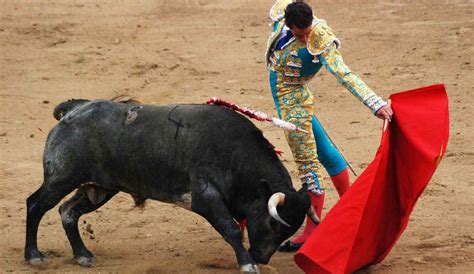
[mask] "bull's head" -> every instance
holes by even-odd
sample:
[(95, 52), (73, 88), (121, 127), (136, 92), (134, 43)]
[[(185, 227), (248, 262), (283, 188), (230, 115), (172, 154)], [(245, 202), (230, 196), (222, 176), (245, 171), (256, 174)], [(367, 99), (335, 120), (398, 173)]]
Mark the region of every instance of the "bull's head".
[(249, 220), (248, 231), (250, 246), (249, 251), (253, 259), (258, 263), (266, 264), (275, 251), (277, 250), (281, 243), (295, 233), (301, 226), (306, 216), (310, 217), (315, 223), (319, 223), (319, 220), (310, 204), (310, 200), (305, 187), (297, 192), (279, 192), (271, 194), (268, 199), (265, 208), (260, 208), (258, 216), (252, 220)]

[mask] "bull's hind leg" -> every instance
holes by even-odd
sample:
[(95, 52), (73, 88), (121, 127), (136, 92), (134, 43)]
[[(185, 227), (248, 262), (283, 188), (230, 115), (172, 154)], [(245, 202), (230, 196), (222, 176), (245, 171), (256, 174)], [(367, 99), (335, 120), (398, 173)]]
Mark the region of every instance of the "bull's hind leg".
[[(259, 268), (249, 253), (242, 244), (242, 232), (232, 216), (228, 210), (221, 193), (213, 185), (209, 183), (205, 189), (205, 190), (199, 193), (193, 193), (192, 200), (192, 210), (207, 219), (211, 225), (215, 228), (232, 247), (234, 249), (241, 272), (248, 273), (259, 273)], [(197, 184), (204, 183), (202, 182), (198, 182)]]
[(78, 228), (78, 219), (84, 214), (94, 211), (103, 205), (113, 197), (119, 191), (113, 190), (109, 190), (96, 186), (89, 186), (80, 187), (73, 197), (62, 204), (59, 209), (63, 226), (74, 253), (74, 257), (81, 266), (93, 266), (95, 263), (95, 256), (87, 249), (82, 240)]
[(62, 181), (55, 183), (45, 183), (34, 193), (27, 198), (27, 225), (26, 229), (25, 258), (31, 265), (39, 265), (45, 261), (45, 256), (38, 250), (37, 243), (37, 237), (38, 227), (41, 220), (45, 213), (58, 204), (60, 200), (76, 188), (78, 184)]

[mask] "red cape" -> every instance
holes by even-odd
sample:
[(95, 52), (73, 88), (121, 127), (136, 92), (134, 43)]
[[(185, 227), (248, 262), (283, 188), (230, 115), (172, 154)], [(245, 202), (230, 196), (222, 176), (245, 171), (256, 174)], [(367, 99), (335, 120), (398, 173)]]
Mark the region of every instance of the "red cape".
[(349, 273), (369, 265), (381, 262), (392, 248), (408, 224), (410, 214), (417, 200), (427, 185), (446, 150), (449, 134), (449, 123), (448, 102), (444, 85), (441, 84), (390, 95), (394, 112), (393, 120), (382, 134), (381, 144), (372, 162), (332, 209), (295, 256), (296, 263), (307, 273)]

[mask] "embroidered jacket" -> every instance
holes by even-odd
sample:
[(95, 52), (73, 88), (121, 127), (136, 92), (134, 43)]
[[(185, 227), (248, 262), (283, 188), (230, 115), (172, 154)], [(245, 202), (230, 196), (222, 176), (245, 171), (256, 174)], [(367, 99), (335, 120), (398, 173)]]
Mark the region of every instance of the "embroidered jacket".
[(374, 113), (387, 104), (382, 98), (377, 95), (364, 81), (345, 64), (341, 55), (338, 49), (342, 44), (325, 21), (314, 17), (312, 25), (312, 30), (310, 34), (306, 46), (293, 37), (280, 49), (275, 49), (276, 44), (286, 30), (285, 26), (284, 13), (286, 6), (294, 0), (279, 0), (273, 6), (270, 11), (270, 18), (272, 21), (272, 32), (267, 42), (266, 57), (267, 65), (279, 75), (277, 84), (279, 93), (291, 93), (312, 79), (323, 65), (332, 75), (336, 77), (337, 81), (347, 89)]

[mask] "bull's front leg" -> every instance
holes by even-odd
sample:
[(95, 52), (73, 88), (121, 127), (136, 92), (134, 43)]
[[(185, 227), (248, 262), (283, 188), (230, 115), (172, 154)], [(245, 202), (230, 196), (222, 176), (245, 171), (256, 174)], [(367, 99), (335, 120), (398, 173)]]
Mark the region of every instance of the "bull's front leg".
[(191, 206), (192, 210), (207, 219), (211, 225), (215, 228), (232, 247), (236, 255), (239, 266), (241, 272), (248, 273), (259, 273), (259, 268), (249, 253), (242, 244), (242, 232), (225, 205), (224, 200), (221, 193), (214, 188), (212, 184), (208, 184), (204, 191), (199, 193), (193, 193)]

